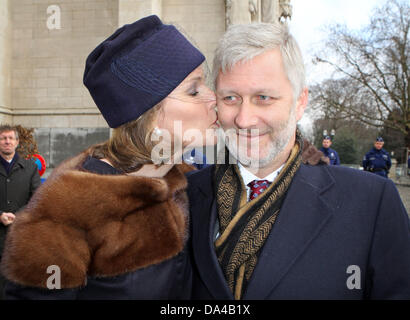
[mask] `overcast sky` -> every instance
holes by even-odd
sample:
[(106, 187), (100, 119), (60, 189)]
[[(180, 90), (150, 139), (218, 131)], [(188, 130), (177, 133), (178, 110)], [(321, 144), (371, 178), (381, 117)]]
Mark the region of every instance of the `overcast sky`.
[(369, 23), (369, 18), (374, 8), (382, 6), (387, 0), (290, 0), (293, 7), (293, 15), (290, 24), (291, 31), (301, 47), (307, 67), (307, 73), (308, 83), (313, 81), (322, 74), (318, 69), (310, 64), (312, 57), (312, 53), (316, 48), (320, 47), (322, 41), (326, 36), (321, 29), (324, 25), (332, 23), (345, 23), (349, 29), (359, 29)]
[[(308, 85), (313, 83), (330, 75), (330, 71), (322, 66), (316, 66), (312, 65), (313, 52), (322, 46), (322, 42), (326, 35), (323, 31), (323, 26), (332, 23), (339, 23), (346, 24), (349, 29), (355, 29), (359, 30), (369, 23), (369, 18), (374, 8), (382, 6), (387, 0), (291, 0), (293, 11), (292, 19), (289, 24), (291, 32), (295, 37), (301, 48), (306, 65), (306, 72)], [(300, 123), (307, 133), (312, 129), (312, 122), (306, 112)]]

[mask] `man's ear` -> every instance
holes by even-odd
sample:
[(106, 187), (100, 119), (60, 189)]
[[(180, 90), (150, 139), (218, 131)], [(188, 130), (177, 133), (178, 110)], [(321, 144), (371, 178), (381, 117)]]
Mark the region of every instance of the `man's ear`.
[(308, 103), (308, 89), (306, 86), (302, 91), (300, 95), (297, 100), (296, 105), (296, 120), (299, 121), (302, 117)]

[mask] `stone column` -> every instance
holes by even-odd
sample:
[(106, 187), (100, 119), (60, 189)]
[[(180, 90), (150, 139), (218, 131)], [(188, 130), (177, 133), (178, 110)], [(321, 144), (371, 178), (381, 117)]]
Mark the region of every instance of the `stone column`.
[(260, 13), (258, 11), (259, 7), (258, 0), (226, 0), (225, 5), (226, 3), (226, 27), (229, 27), (229, 25), (240, 24), (246, 24), (259, 21), (259, 17)]
[(277, 22), (279, 19), (279, 0), (261, 0), (261, 18), (262, 22), (271, 23)]
[(119, 10), (119, 27), (125, 24), (133, 22), (147, 16), (154, 14), (161, 18), (162, 14), (162, 0), (118, 0)]
[(0, 123), (12, 123), (11, 89), (11, 35), (12, 31), (11, 22), (11, 17), (10, 0), (4, 0), (0, 2)]

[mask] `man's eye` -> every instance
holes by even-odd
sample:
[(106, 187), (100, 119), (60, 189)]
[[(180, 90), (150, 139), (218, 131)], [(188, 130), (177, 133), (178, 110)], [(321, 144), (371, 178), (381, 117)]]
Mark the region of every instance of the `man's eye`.
[(237, 97), (233, 96), (227, 96), (223, 98), (224, 102), (227, 103), (234, 103), (238, 101)]
[(193, 91), (189, 93), (191, 94), (189, 95), (194, 96), (196, 96), (200, 93), (196, 90)]
[(271, 97), (264, 95), (260, 95), (257, 97), (261, 100), (262, 100), (266, 101), (270, 99)]

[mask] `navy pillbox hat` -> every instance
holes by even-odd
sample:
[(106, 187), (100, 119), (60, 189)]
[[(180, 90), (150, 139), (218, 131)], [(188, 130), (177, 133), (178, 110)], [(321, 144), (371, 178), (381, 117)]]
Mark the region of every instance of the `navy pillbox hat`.
[(378, 142), (384, 142), (383, 138), (381, 137), (377, 137), (376, 140)]
[(164, 25), (157, 16), (153, 15), (139, 20), (131, 24), (125, 25), (95, 48), (87, 58), (83, 81), (100, 111), (110, 127), (115, 128), (123, 124), (138, 118), (142, 114), (156, 105), (167, 96), (194, 70), (206, 59), (201, 52), (197, 49), (172, 25)]

